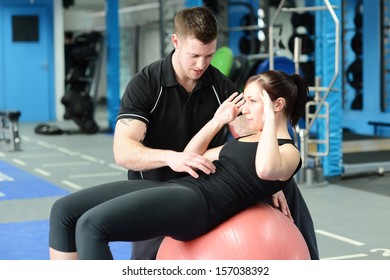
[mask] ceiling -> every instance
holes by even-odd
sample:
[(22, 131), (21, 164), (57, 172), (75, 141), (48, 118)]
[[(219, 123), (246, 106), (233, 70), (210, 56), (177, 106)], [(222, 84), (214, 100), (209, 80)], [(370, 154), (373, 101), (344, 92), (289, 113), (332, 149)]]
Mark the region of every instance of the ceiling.
[[(78, 10), (97, 11), (104, 11), (105, 7), (105, 2), (109, 0), (73, 0), (74, 4), (65, 9), (72, 10)], [(155, 3), (160, 2), (157, 0), (118, 0), (119, 8), (123, 8), (132, 6), (136, 6), (151, 3)]]
[[(113, 0), (62, 0), (65, 2), (73, 2), (73, 4), (66, 8), (64, 7), (64, 26), (65, 30), (70, 30), (74, 31), (81, 30), (88, 30), (92, 28), (95, 30), (105, 30), (106, 3)], [(121, 27), (131, 27), (155, 24), (159, 20), (160, 16), (159, 14), (160, 0), (118, 0), (118, 11), (120, 15), (119, 19)], [(175, 12), (183, 6), (184, 0), (164, 0), (164, 18), (171, 20)]]

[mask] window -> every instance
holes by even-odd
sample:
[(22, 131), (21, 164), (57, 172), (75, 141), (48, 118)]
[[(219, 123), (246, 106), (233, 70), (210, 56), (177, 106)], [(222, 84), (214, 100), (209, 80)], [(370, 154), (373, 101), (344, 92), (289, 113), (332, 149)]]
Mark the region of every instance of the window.
[(39, 17), (36, 15), (20, 15), (16, 16), (12, 16), (12, 36), (13, 42), (35, 42), (39, 41)]

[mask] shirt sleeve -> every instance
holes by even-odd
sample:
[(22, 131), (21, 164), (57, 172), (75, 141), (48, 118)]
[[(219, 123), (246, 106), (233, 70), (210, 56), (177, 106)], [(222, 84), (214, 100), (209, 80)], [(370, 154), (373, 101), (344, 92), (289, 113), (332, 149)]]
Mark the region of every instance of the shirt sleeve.
[(150, 113), (152, 109), (151, 105), (152, 93), (149, 82), (144, 75), (140, 72), (129, 82), (121, 99), (119, 112), (116, 120), (127, 118), (131, 118), (136, 119), (142, 121), (147, 124), (149, 123), (149, 119)]

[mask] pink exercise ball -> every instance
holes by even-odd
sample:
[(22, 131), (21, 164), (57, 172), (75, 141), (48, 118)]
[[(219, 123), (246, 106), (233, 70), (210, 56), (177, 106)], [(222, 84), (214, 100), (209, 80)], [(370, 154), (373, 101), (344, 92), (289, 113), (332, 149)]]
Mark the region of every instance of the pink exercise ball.
[(310, 255), (307, 245), (302, 235), (293, 222), (277, 209), (267, 204), (258, 204), (234, 216), (204, 235), (187, 242), (178, 241), (168, 237), (164, 238), (157, 255), (157, 260), (310, 260)]

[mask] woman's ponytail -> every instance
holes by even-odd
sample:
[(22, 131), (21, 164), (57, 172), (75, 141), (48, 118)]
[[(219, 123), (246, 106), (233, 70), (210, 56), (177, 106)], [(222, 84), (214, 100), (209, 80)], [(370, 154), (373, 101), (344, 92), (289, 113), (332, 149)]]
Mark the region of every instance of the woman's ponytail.
[(290, 121), (292, 126), (295, 127), (298, 123), (299, 120), (303, 114), (304, 113), (308, 95), (309, 91), (308, 85), (307, 83), (300, 75), (296, 74), (292, 74), (291, 77), (295, 84), (297, 88), (297, 94), (296, 96), (294, 105), (291, 112)]

